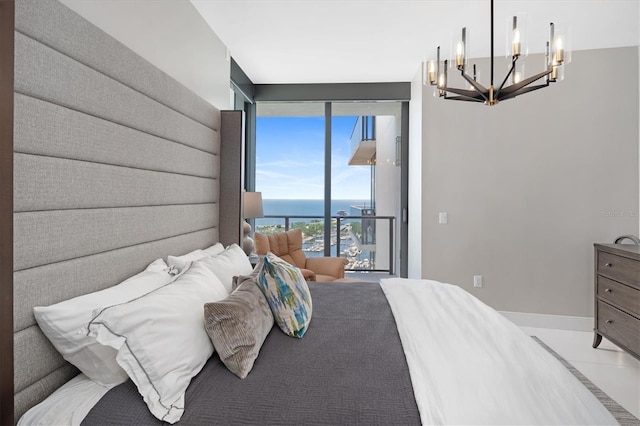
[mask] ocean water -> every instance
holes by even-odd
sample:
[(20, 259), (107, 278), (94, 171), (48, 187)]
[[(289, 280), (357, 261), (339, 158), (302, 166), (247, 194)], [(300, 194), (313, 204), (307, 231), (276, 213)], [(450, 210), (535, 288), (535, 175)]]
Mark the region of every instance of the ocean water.
[[(317, 220), (321, 220), (324, 213), (324, 200), (315, 200), (263, 199), (263, 210), (265, 215), (288, 216), (293, 216), (290, 222), (309, 222), (315, 219), (294, 218), (296, 215), (305, 216), (321, 216)], [(344, 211), (348, 214), (353, 215), (360, 215), (360, 212), (355, 207), (361, 207), (370, 208), (370, 202), (366, 200), (332, 200), (331, 205), (331, 212), (332, 216), (338, 215), (338, 211)], [(256, 225), (275, 225), (279, 224), (284, 225), (284, 219), (270, 218), (261, 218), (256, 220)]]

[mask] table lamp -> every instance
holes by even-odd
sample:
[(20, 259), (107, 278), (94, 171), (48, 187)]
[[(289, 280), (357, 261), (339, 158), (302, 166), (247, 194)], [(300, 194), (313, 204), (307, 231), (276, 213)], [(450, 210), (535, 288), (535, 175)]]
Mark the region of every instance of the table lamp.
[(251, 230), (251, 226), (245, 219), (257, 218), (260, 218), (264, 216), (261, 192), (244, 192), (243, 199), (243, 215), (245, 220), (243, 226), (243, 234), (242, 247), (245, 253), (249, 256), (253, 253), (255, 248), (254, 241), (249, 236)]

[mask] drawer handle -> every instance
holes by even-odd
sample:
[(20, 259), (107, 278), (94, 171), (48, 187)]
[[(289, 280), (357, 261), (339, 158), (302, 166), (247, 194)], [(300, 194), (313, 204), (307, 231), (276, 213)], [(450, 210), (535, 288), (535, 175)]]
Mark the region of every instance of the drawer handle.
[(608, 324), (612, 324), (613, 322), (613, 320), (606, 320), (607, 325)]
[(605, 263), (605, 267), (611, 267), (614, 265), (611, 263)]
[(612, 290), (610, 288), (606, 288), (605, 291), (605, 292), (610, 293), (612, 293)]

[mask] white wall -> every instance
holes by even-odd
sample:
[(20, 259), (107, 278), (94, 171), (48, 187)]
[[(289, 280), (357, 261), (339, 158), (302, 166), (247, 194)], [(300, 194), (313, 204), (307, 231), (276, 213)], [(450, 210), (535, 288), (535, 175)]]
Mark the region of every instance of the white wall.
[(423, 96), (422, 71), (419, 71), (414, 77), (411, 83), (411, 99), (409, 103), (409, 165), (408, 212), (408, 261), (407, 278), (422, 278), (422, 242), (423, 238), (422, 223), (423, 200), (422, 196), (423, 168)]
[[(394, 232), (395, 241), (398, 242), (401, 215), (400, 206), (400, 167), (395, 165), (396, 155), (396, 137), (400, 134), (399, 119), (395, 116), (376, 116), (376, 177), (375, 181), (376, 189), (376, 216), (392, 216), (396, 217)], [(378, 220), (376, 224), (376, 269), (385, 269), (389, 267), (389, 222), (385, 220)], [(396, 274), (399, 274), (399, 245), (395, 244), (394, 249), (395, 257), (394, 262)]]
[[(422, 223), (418, 231), (410, 230), (410, 236), (422, 232), (421, 276), (459, 285), (498, 310), (588, 317), (593, 315), (593, 242), (611, 242), (620, 234), (638, 234), (639, 176), (638, 47), (574, 52), (564, 81), (492, 107), (469, 103), (448, 101), (432, 97), (428, 86), (422, 93), (422, 150), (419, 161), (413, 158), (420, 147), (412, 140), (412, 164), (421, 162), (421, 188), (417, 189), (412, 178), (410, 196), (422, 199)], [(472, 275), (484, 275), (484, 289), (473, 288)], [(449, 212), (449, 225), (438, 225), (438, 212)], [(506, 67), (499, 63), (496, 67), (500, 79)], [(481, 70), (489, 68), (487, 60), (478, 62)], [(543, 60), (529, 57), (529, 62), (536, 64)]]
[(230, 62), (226, 57), (226, 48), (214, 32), (188, 0), (134, 0), (120, 1), (98, 0), (60, 0), (66, 5), (100, 28), (219, 109), (230, 109)]

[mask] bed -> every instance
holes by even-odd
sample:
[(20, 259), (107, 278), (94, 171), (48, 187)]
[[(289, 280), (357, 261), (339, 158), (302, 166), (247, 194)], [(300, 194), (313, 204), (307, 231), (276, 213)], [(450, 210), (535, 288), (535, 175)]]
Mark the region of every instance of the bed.
[[(32, 422), (23, 414), (65, 416), (73, 424), (154, 424), (162, 421), (150, 411), (133, 380), (99, 389), (61, 356), (36, 323), (34, 309), (109, 289), (146, 270), (158, 260), (169, 263), (159, 269), (172, 277), (166, 286), (202, 269), (203, 257), (173, 270), (168, 257), (217, 246), (222, 229), (239, 225), (239, 218), (219, 214), (223, 203), (239, 196), (226, 194), (220, 173), (220, 147), (234, 142), (220, 139), (226, 122), (220, 112), (69, 9), (55, 0), (16, 0), (14, 260), (14, 416), (25, 424)], [(185, 424), (305, 424), (558, 423), (615, 423), (605, 408), (553, 358), (499, 314), (456, 287), (430, 281), (392, 280), (379, 283), (308, 284), (314, 312), (303, 339), (288, 337), (276, 326), (270, 328), (250, 373), (243, 380), (231, 373), (214, 352), (188, 384), (179, 420)], [(245, 267), (227, 273), (244, 275)], [(135, 300), (146, 300), (151, 290)], [(233, 241), (222, 241), (227, 250)]]

